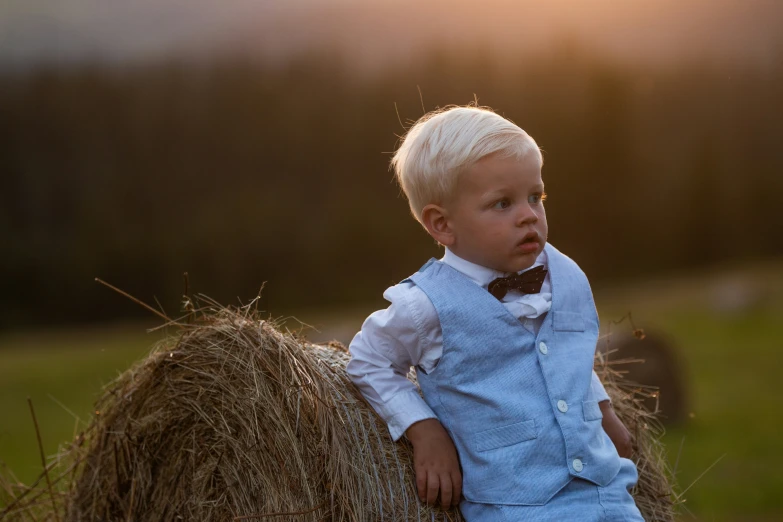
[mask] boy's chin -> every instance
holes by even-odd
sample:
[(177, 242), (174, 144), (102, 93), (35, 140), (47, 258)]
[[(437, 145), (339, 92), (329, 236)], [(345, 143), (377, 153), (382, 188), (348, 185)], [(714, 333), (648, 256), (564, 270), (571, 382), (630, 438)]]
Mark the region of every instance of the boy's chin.
[(510, 272), (519, 272), (530, 268), (534, 265), (536, 260), (540, 254), (540, 251), (536, 251), (523, 255), (519, 256), (506, 268), (501, 271), (512, 273)]
[(499, 259), (486, 258), (485, 256), (473, 256), (469, 253), (453, 252), (458, 256), (468, 261), (476, 264), (499, 272), (508, 273), (513, 273), (522, 271), (532, 267), (543, 249), (543, 245), (542, 247), (532, 252), (527, 253), (517, 252), (509, 256), (503, 257)]
[(516, 260), (513, 262), (499, 263), (489, 267), (499, 272), (510, 273), (508, 274), (515, 273), (528, 269), (533, 266), (537, 257), (537, 254), (529, 256), (529, 259), (522, 259)]

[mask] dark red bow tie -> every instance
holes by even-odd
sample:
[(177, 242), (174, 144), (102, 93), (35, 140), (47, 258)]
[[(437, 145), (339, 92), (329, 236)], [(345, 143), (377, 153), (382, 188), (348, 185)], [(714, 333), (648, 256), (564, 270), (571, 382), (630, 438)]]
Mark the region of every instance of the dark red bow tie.
[(513, 289), (525, 294), (532, 294), (539, 293), (548, 271), (541, 265), (520, 274), (513, 274), (509, 276), (495, 279), (488, 284), (488, 291), (499, 300), (502, 300), (508, 291)]

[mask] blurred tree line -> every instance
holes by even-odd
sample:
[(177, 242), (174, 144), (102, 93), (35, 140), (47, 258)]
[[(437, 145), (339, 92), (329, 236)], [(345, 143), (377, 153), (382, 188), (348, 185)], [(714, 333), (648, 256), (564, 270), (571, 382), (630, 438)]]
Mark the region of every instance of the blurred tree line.
[(266, 281), (261, 307), (273, 313), (311, 307), (345, 306), (379, 300), (383, 289), (410, 274), (439, 250), (413, 220), (387, 166), (403, 125), (423, 114), (417, 84), (427, 110), (478, 98), (528, 131), (544, 149), (550, 241), (578, 261), (594, 281), (640, 277), (655, 272), (783, 253), (780, 207), (783, 193), (783, 63), (776, 70), (726, 69), (710, 64), (690, 64), (655, 70), (609, 63), (567, 45), (536, 57), (498, 60), (485, 53), (463, 54), (435, 53), (415, 65), (392, 67), (380, 74), (357, 73), (338, 56), (327, 52), (305, 55), (281, 64), (263, 64), (238, 58), (208, 65), (173, 62), (122, 67), (92, 66), (48, 69), (0, 77), (0, 233), (3, 237), (0, 291), (0, 326), (98, 320), (147, 313), (92, 281), (98, 276), (149, 303), (159, 299), (170, 315), (176, 315), (184, 270), (190, 273), (191, 287), (227, 304), (250, 300)]

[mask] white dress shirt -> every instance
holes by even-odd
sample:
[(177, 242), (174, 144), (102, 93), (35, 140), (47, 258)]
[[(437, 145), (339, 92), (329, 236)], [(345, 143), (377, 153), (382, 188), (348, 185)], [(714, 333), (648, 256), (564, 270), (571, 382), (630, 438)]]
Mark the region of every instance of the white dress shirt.
[[(371, 405), (387, 423), (393, 440), (398, 440), (413, 423), (436, 416), (419, 394), (418, 389), (406, 376), (412, 365), (427, 373), (435, 368), (442, 354), (442, 332), (436, 310), (425, 293), (412, 282), (404, 282), (388, 288), (382, 296), (391, 303), (388, 308), (374, 312), (366, 320), (350, 344), (351, 359), (347, 366), (347, 373)], [(550, 277), (548, 272), (539, 294), (523, 294), (511, 289), (502, 300), (503, 304), (514, 316), (519, 318), (525, 328), (536, 334), (551, 305), (552, 298)], [(510, 275), (466, 261), (447, 249), (441, 261), (462, 273), (476, 284), (485, 288), (494, 278)], [(609, 399), (597, 375), (593, 371), (592, 386), (596, 399), (600, 401)], [(543, 251), (530, 268), (541, 265), (547, 266), (547, 255)]]

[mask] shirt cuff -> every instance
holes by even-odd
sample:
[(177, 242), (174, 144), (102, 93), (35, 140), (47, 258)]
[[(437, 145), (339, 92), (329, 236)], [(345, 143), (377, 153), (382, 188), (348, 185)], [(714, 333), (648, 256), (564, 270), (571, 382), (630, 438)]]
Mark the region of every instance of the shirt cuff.
[(395, 441), (399, 440), (408, 428), (413, 424), (422, 420), (438, 417), (426, 403), (416, 390), (411, 390), (395, 395), (393, 398), (383, 405), (383, 417), (387, 420), (388, 426), (392, 439)]
[(602, 402), (610, 399), (600, 379), (595, 371), (593, 371), (592, 376), (592, 380), (591, 385), (594, 396), (598, 402)]

